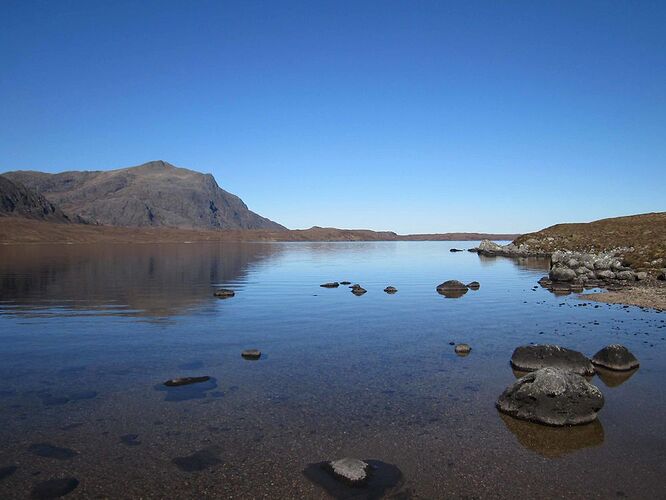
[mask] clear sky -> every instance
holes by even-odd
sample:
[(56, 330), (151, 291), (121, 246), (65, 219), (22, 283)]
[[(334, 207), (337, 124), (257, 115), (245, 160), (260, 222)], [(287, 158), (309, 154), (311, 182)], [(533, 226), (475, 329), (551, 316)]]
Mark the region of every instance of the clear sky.
[(399, 232), (491, 231), (523, 232), (566, 221), (580, 221), (666, 209), (666, 1), (365, 1), (128, 1), (114, 0), (56, 1), (0, 0), (0, 170), (28, 169), (54, 172), (77, 169), (114, 169), (158, 159), (215, 175), (220, 186), (240, 196), (255, 211), (295, 229), (314, 225), (395, 230)]

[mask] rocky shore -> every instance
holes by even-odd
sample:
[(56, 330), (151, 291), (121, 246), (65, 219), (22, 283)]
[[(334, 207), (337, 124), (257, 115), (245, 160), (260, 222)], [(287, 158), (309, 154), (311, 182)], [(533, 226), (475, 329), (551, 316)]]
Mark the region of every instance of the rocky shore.
[[(632, 247), (617, 247), (597, 251), (547, 250), (543, 241), (533, 238), (521, 241), (517, 240), (507, 245), (501, 245), (485, 239), (477, 247), (469, 250), (487, 257), (525, 258), (530, 257), (550, 258), (550, 268), (548, 276), (538, 281), (540, 285), (557, 294), (566, 294), (600, 288), (603, 292), (583, 295), (587, 299), (603, 302), (653, 308), (659, 310), (666, 310), (666, 269), (662, 267), (666, 262), (662, 257), (637, 264), (636, 260), (626, 257), (636, 250)], [(545, 243), (552, 244), (556, 239), (552, 237), (545, 237)]]

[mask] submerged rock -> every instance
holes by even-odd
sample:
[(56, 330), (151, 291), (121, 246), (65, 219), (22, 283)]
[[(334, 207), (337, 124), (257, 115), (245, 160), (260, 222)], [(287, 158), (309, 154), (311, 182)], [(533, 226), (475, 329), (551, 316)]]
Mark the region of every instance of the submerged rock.
[(468, 355), (471, 351), (471, 347), (467, 344), (461, 343), (463, 344), (457, 344), (454, 349), (455, 353), (459, 355), (464, 356)]
[(175, 387), (192, 384), (204, 382), (210, 380), (210, 376), (201, 376), (199, 377), (184, 377), (171, 379), (164, 382), (164, 385), (168, 387)]
[(229, 298), (235, 296), (235, 292), (233, 290), (225, 289), (219, 289), (214, 292), (214, 296), (220, 298)]
[(53, 479), (41, 482), (34, 486), (31, 493), (31, 498), (36, 499), (49, 499), (61, 497), (68, 494), (78, 487), (79, 481), (75, 478), (69, 477), (71, 478), (65, 478)]
[(221, 449), (219, 447), (213, 446), (195, 452), (190, 455), (181, 457), (175, 457), (172, 461), (179, 469), (185, 472), (198, 472), (213, 467), (222, 463), (222, 461), (219, 457), (221, 453)]
[(610, 370), (625, 371), (631, 370), (639, 366), (639, 362), (635, 356), (624, 346), (619, 344), (611, 344), (598, 351), (591, 359), (593, 364)]
[(344, 458), (336, 461), (311, 464), (302, 472), (308, 479), (325, 490), (332, 498), (343, 499), (351, 499), (408, 498), (409, 494), (404, 489), (404, 482), (402, 473), (399, 468), (394, 465), (376, 460), (368, 459)]
[(600, 390), (595, 386), (591, 384), (582, 376), (570, 371), (557, 368), (542, 368), (519, 379), (506, 389), (499, 398), (496, 404), (497, 409), (506, 414), (519, 419), (555, 426), (572, 425), (578, 425), (591, 422), (596, 419), (598, 411), (604, 406), (604, 399)]
[(594, 375), (594, 368), (589, 359), (580, 352), (550, 344), (536, 345), (520, 346), (515, 349), (511, 358), (511, 366), (516, 369), (521, 371), (530, 372), (546, 367), (563, 369), (582, 375)]
[(253, 360), (258, 360), (261, 356), (261, 351), (260, 351), (256, 349), (250, 349), (242, 351), (241, 355), (244, 359)]
[(336, 478), (353, 485), (357, 485), (365, 482), (368, 478), (369, 465), (365, 462), (359, 459), (346, 457), (341, 459), (332, 461), (328, 464), (330, 473)]
[(398, 292), (397, 288), (396, 288), (392, 286), (387, 286), (383, 291), (389, 294), (394, 294)]
[(78, 455), (78, 452), (68, 448), (59, 447), (48, 443), (36, 443), (29, 446), (28, 450), (35, 455), (48, 458), (52, 458), (60, 460), (68, 460)]
[(366, 290), (360, 286), (353, 286), (351, 290), (353, 294), (359, 296), (364, 294), (368, 291)]
[(477, 290), (480, 288), (480, 283), (477, 281), (472, 281), (466, 285), (468, 289)]
[(336, 282), (328, 282), (330, 283), (325, 283), (320, 285), (320, 287), (329, 288), (335, 288), (339, 287), (340, 283)]
[(352, 283), (349, 281), (342, 281), (341, 280), (340, 285), (349, 285)]

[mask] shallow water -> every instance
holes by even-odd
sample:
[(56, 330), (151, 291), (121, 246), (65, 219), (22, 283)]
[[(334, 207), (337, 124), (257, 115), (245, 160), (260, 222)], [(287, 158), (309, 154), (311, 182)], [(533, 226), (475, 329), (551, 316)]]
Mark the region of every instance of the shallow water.
[[(327, 491), (305, 471), (326, 460), (353, 456), (397, 467), (403, 476), (382, 493), (403, 498), (482, 497), (656, 498), (662, 495), (666, 470), (665, 315), (637, 308), (586, 303), (574, 295), (559, 297), (534, 286), (548, 264), (538, 260), (485, 259), (468, 252), (450, 253), (449, 248), (469, 248), (472, 242), (385, 242), (377, 243), (290, 243), (0, 247), (0, 498), (26, 498), (54, 485), (72, 490), (68, 497), (224, 497), (321, 498)], [(626, 380), (593, 378), (607, 399), (596, 424), (560, 430), (521, 422), (498, 414), (493, 405), (503, 389), (515, 379), (508, 362), (515, 346), (530, 343), (557, 343), (590, 354), (616, 341), (629, 347), (641, 361), (641, 368)], [(434, 287), (446, 279), (478, 280), (482, 287), (459, 298), (445, 298)], [(360, 283), (369, 292), (357, 298), (346, 286), (327, 290), (318, 284), (337, 279)], [(162, 386), (168, 378), (209, 375), (208, 382), (176, 388)], [(450, 342), (466, 342), (473, 347), (468, 357), (456, 356)], [(242, 360), (240, 352), (255, 347), (264, 353), (259, 361)], [(221, 300), (212, 296), (219, 286), (236, 290), (236, 297)], [(381, 291), (389, 284), (400, 290), (392, 296)]]

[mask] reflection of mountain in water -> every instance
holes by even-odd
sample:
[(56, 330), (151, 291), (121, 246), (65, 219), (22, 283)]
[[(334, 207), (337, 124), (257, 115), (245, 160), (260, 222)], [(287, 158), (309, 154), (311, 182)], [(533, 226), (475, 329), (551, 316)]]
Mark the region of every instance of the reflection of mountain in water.
[(34, 310), (38, 308), (61, 307), (70, 310), (102, 310), (107, 313), (114, 308), (135, 310), (137, 315), (164, 316), (178, 314), (213, 299), (213, 286), (234, 281), (242, 281), (252, 265), (281, 251), (279, 245), (245, 243), (203, 244), (133, 245), (97, 245), (13, 247), (0, 248), (0, 299), (5, 307)]
[(604, 428), (598, 419), (588, 424), (575, 426), (553, 427), (521, 420), (499, 413), (500, 417), (509, 431), (514, 434), (522, 446), (548, 458), (556, 458), (583, 448), (599, 446), (604, 442)]

